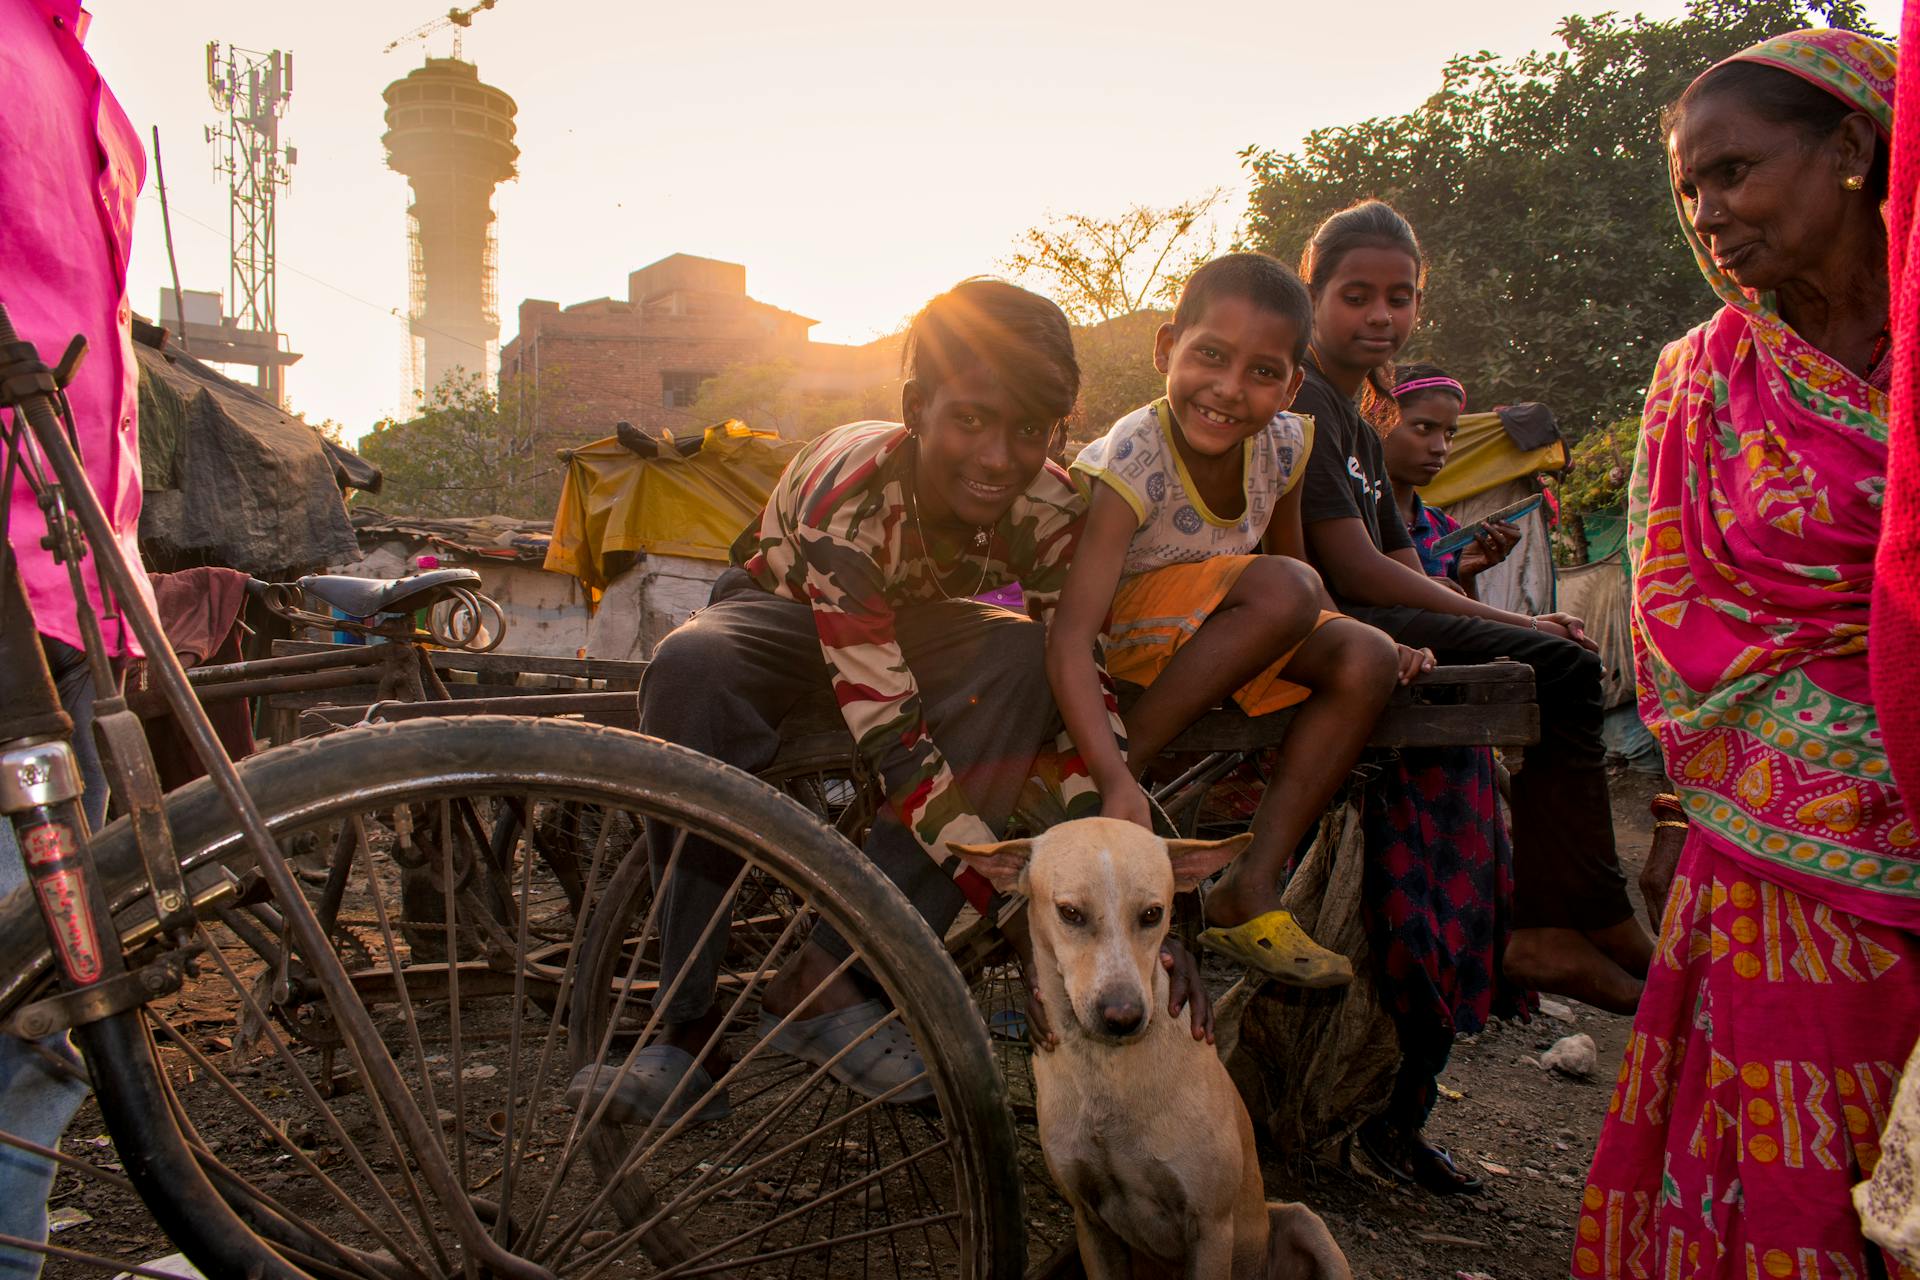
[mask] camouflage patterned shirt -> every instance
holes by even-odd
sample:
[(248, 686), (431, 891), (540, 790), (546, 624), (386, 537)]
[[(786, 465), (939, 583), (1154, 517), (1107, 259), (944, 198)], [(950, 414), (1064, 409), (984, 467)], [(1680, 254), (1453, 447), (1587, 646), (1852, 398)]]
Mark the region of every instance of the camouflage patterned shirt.
[[(894, 621), (898, 609), (969, 596), (1018, 582), (1035, 621), (1049, 622), (1081, 533), (1086, 506), (1066, 472), (1050, 462), (977, 548), (969, 537), (929, 526), (924, 546), (908, 499), (914, 452), (904, 425), (864, 421), (836, 429), (812, 441), (791, 459), (758, 520), (734, 545), (733, 557), (764, 589), (810, 605), (839, 706), (862, 754), (880, 778), (892, 806), (929, 855), (949, 872), (976, 908), (1001, 920), (1013, 909), (946, 850), (947, 842), (978, 843), (997, 839), (973, 809), (925, 725), (917, 684), (896, 640)], [(1064, 733), (1053, 747), (1060, 797), (1070, 816), (1098, 813), (1098, 793)], [(1118, 734), (1120, 722), (1109, 685), (1109, 709)]]

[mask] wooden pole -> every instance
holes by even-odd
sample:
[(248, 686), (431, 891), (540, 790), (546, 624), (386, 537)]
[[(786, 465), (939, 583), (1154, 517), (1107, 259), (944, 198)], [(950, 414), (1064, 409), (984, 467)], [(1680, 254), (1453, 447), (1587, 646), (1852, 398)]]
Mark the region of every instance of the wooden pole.
[(184, 303), (170, 223), (170, 214), (161, 155), (160, 137), (157, 124), (152, 131), (154, 167), (163, 219), (163, 228), (173, 285), (177, 327), (174, 336), (182, 351), (191, 354), (185, 332)]

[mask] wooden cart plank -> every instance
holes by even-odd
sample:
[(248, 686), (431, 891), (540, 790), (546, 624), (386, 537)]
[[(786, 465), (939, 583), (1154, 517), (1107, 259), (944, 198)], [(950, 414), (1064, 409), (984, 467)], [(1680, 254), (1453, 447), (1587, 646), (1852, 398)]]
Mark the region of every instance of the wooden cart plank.
[[(1369, 737), (1369, 746), (1385, 748), (1468, 746), (1525, 747), (1539, 741), (1539, 710), (1533, 702), (1533, 670), (1523, 664), (1507, 662), (1461, 667), (1443, 667), (1398, 690)], [(1253, 719), (1233, 708), (1211, 712), (1176, 738), (1167, 750), (1197, 753), (1255, 750), (1279, 746), (1296, 711), (1288, 709)], [(823, 698), (801, 704), (781, 725), (782, 750), (771, 767), (773, 773), (819, 767), (831, 744), (845, 757), (854, 747), (836, 708)], [(1122, 701), (1125, 706), (1139, 691), (1122, 689)]]

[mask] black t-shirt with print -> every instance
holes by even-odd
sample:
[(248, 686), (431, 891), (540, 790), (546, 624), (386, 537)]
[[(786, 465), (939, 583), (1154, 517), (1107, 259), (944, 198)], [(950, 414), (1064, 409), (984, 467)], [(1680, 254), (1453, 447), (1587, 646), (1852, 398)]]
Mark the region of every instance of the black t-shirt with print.
[(1361, 417), (1353, 401), (1333, 387), (1316, 367), (1307, 366), (1303, 385), (1290, 408), (1293, 412), (1312, 416), (1316, 423), (1312, 449), (1302, 482), (1301, 517), (1303, 525), (1331, 519), (1358, 518), (1364, 523), (1374, 544), (1385, 554), (1413, 547), (1396, 505), (1380, 439), (1374, 429)]

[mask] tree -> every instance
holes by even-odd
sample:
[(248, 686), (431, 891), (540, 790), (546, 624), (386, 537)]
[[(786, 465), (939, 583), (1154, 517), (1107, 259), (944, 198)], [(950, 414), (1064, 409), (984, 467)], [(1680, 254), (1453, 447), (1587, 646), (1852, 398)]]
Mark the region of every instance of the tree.
[(383, 419), (359, 442), (359, 455), (382, 469), (384, 481), (378, 504), (391, 513), (446, 517), (497, 514), (550, 520), (557, 502), (562, 468), (551, 458), (536, 457), (531, 392), (512, 379), (504, 382), (498, 394), (488, 389), (481, 375), (458, 372), (445, 379), (428, 398), (419, 415), (406, 421)]
[[(779, 360), (729, 368), (701, 383), (695, 402), (684, 412), (688, 428), (699, 429), (731, 418), (787, 438), (809, 439), (838, 425), (870, 419), (897, 420), (900, 410), (900, 379), (882, 379), (855, 391), (809, 387), (810, 379), (789, 361)], [(891, 344), (897, 357), (897, 343)]]
[(328, 417), (316, 422), (309, 421), (305, 412), (299, 412), (292, 415), (298, 420), (313, 428), (322, 439), (344, 448), (352, 448), (345, 436), (345, 425)]
[(1410, 219), (1421, 239), (1431, 269), (1421, 328), (1407, 356), (1435, 361), (1467, 382), (1475, 408), (1526, 399), (1548, 402), (1575, 438), (1593, 426), (1636, 413), (1658, 349), (1710, 314), (1716, 305), (1679, 233), (1666, 172), (1659, 112), (1711, 63), (1767, 36), (1813, 24), (1869, 30), (1852, 0), (1695, 0), (1685, 17), (1661, 22), (1615, 14), (1566, 18), (1556, 32), (1563, 48), (1503, 60), (1483, 51), (1449, 60), (1438, 93), (1407, 114), (1314, 131), (1291, 153), (1250, 147), (1241, 156), (1253, 178), (1247, 236), (1254, 246), (1295, 262), (1321, 219), (1369, 195), (1386, 199)]
[(1071, 439), (1085, 441), (1104, 433), (1118, 417), (1161, 394), (1165, 381), (1151, 364), (1153, 333), (1166, 318), (1187, 276), (1216, 252), (1217, 236), (1210, 216), (1225, 193), (1217, 188), (1197, 198), (1166, 207), (1135, 205), (1114, 218), (1077, 214), (1056, 217), (1023, 233), (1001, 267), (1017, 280), (1054, 300), (1074, 324), (1075, 347), (1082, 373), (1082, 393), (1069, 427)]
[(1083, 378), (1079, 398), (1069, 424), (1069, 440), (1083, 443), (1102, 436), (1121, 416), (1164, 395), (1165, 378), (1152, 364), (1153, 339), (1160, 325), (1172, 317), (1169, 310), (1152, 309), (1138, 311), (1096, 324), (1074, 327), (1074, 343)]
[(1217, 238), (1208, 217), (1225, 193), (1217, 187), (1198, 198), (1163, 208), (1136, 204), (1115, 218), (1076, 214), (1054, 217), (1020, 235), (1013, 253), (1001, 264), (1014, 278), (1054, 300), (1074, 323), (1088, 326), (1150, 308), (1170, 306), (1190, 271), (1212, 256)]

